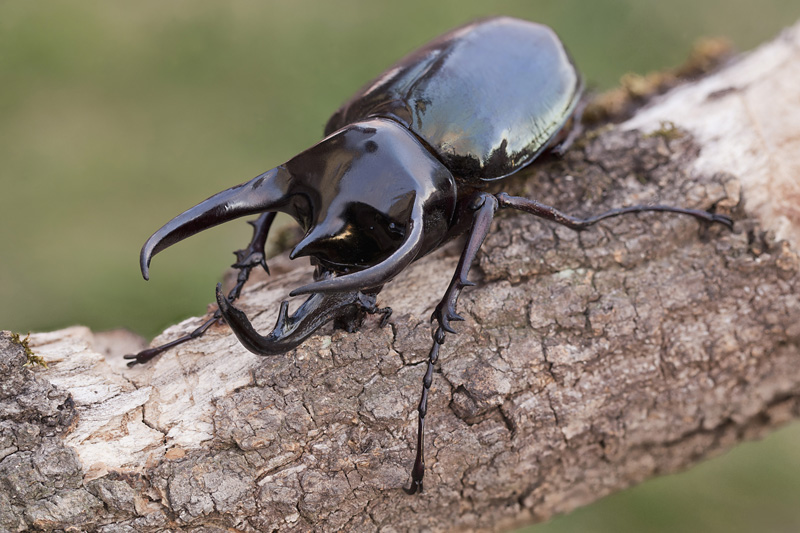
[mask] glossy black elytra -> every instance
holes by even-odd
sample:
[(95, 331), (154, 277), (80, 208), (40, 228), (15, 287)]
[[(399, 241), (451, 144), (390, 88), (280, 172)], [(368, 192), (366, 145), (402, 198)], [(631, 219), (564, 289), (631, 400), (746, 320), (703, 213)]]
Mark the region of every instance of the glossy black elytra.
[[(280, 166), (215, 195), (174, 218), (149, 238), (141, 251), (141, 270), (147, 280), (151, 256), (187, 237), (235, 218), (260, 213), (250, 245), (237, 253), (238, 283), (225, 298), (217, 286), (218, 313), (194, 332), (165, 345), (128, 356), (131, 365), (145, 362), (164, 350), (202, 334), (214, 321), (223, 316), (246, 349), (261, 355), (281, 354), (295, 347), (330, 319), (350, 330), (357, 329), (366, 313), (381, 313), (385, 324), (392, 309), (376, 307), (376, 294), (405, 267), (460, 234), (469, 235), (452, 280), (431, 317), (435, 327), (419, 407), (417, 451), (409, 494), (422, 490), (424, 470), (424, 422), (434, 366), (446, 333), (455, 333), (450, 322), (464, 320), (456, 312), (457, 298), (469, 282), (466, 276), (498, 208), (515, 208), (580, 231), (608, 217), (644, 211), (665, 211), (690, 215), (702, 220), (732, 226), (731, 218), (707, 212), (660, 205), (624, 207), (582, 220), (530, 199), (484, 192), (488, 183), (505, 177), (532, 163), (543, 151), (566, 149), (577, 131), (582, 87), (581, 77), (554, 31), (542, 25), (510, 18), (492, 18), (457, 28), (404, 58), (358, 92), (330, 118), (322, 141)], [(291, 291), (290, 296), (311, 294), (291, 316), (283, 302), (275, 329), (265, 337), (256, 332), (243, 312), (233, 306), (252, 268), (260, 265), (267, 270), (263, 247), (276, 211), (290, 214), (306, 232), (289, 257), (309, 256), (315, 267), (315, 282)]]

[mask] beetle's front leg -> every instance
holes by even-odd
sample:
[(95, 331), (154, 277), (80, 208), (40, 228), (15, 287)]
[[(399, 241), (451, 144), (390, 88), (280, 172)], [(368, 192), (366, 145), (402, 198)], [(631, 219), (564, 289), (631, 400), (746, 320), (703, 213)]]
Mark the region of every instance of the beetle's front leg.
[(470, 206), (474, 211), (472, 228), (453, 277), (442, 299), (436, 307), (430, 319), (438, 324), (433, 333), (433, 344), (429, 354), (422, 392), (418, 408), (418, 430), (415, 462), (411, 472), (412, 482), (410, 487), (404, 490), (409, 494), (423, 491), (424, 463), (424, 424), (427, 411), (427, 401), (432, 382), (433, 369), (438, 359), (439, 349), (444, 342), (445, 332), (456, 333), (450, 325), (450, 321), (461, 321), (465, 320), (456, 311), (457, 300), (463, 288), (474, 284), (467, 279), (469, 270), (484, 239), (488, 233), (498, 202), (492, 194), (480, 193), (475, 196)]
[[(254, 229), (253, 237), (247, 247), (234, 252), (238, 261), (231, 266), (239, 269), (236, 285), (230, 290), (226, 298), (230, 304), (237, 299), (253, 268), (260, 265), (269, 273), (265, 257), (265, 241), (276, 215), (275, 211), (261, 214), (257, 220), (248, 222)], [(131, 367), (137, 364), (144, 364), (156, 356), (171, 348), (201, 336), (215, 323), (221, 319), (222, 315), (218, 308), (212, 316), (201, 325), (190, 333), (162, 345), (141, 351), (136, 354), (125, 355), (123, 359), (129, 359), (128, 366)]]
[(231, 302), (237, 299), (253, 268), (259, 265), (263, 267), (267, 274), (269, 274), (269, 269), (266, 262), (265, 249), (266, 240), (271, 226), (277, 214), (276, 212), (267, 212), (261, 214), (257, 220), (247, 222), (254, 227), (253, 237), (247, 247), (234, 252), (238, 260), (231, 267), (239, 269), (236, 285), (231, 290), (228, 295), (228, 300)]

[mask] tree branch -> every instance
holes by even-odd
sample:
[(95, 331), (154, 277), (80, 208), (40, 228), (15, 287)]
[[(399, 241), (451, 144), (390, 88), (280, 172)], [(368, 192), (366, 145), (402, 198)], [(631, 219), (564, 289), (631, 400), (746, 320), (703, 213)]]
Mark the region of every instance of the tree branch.
[[(420, 260), (384, 289), (377, 303), (394, 307), (391, 326), (380, 330), (372, 317), (357, 334), (325, 329), (288, 354), (263, 359), (244, 350), (225, 326), (213, 326), (204, 338), (169, 351), (147, 366), (126, 370), (120, 356), (135, 349), (129, 339), (115, 340), (80, 327), (32, 335), (30, 347), (47, 361), (49, 369), (24, 367), (26, 350), (8, 334), (1, 335), (0, 528), (18, 532), (30, 528), (111, 531), (214, 530), (279, 531), (501, 529), (570, 510), (656, 475), (680, 470), (799, 416), (800, 374), (798, 291), (800, 216), (796, 175), (800, 175), (800, 25), (768, 45), (697, 81), (677, 87), (621, 125), (590, 132), (561, 159), (549, 159), (500, 185), (510, 193), (531, 197), (574, 215), (591, 215), (614, 207), (653, 202), (732, 213), (736, 231), (668, 214), (645, 214), (612, 219), (580, 234), (518, 212), (499, 215), (472, 274), (478, 285), (463, 292), (459, 310), (467, 319), (444, 344), (430, 399), (426, 492), (415, 498), (402, 494), (413, 459), (416, 408), (431, 332), (428, 320), (458, 261), (453, 247)], [(272, 263), (273, 279), (250, 284), (240, 303), (259, 329), (270, 328), (286, 293), (310, 279), (310, 267), (280, 272), (286, 257)], [(156, 342), (167, 341), (198, 326), (200, 317), (169, 328)]]

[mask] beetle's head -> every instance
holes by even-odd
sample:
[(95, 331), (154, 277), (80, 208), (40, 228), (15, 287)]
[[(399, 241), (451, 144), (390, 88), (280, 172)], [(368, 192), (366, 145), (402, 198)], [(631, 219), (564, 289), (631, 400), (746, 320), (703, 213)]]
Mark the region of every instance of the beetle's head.
[[(299, 344), (325, 322), (352, 309), (363, 291), (375, 293), (413, 261), (436, 247), (446, 235), (455, 206), (455, 185), (452, 175), (420, 142), (414, 135), (397, 123), (386, 119), (374, 119), (346, 126), (286, 163), (247, 182), (214, 195), (170, 221), (150, 237), (142, 249), (140, 261), (143, 275), (147, 280), (151, 257), (169, 246), (200, 231), (236, 218), (257, 213), (277, 211), (291, 215), (305, 229), (305, 237), (292, 251), (290, 257), (310, 256), (319, 267), (321, 275), (317, 281), (292, 291), (289, 295), (311, 294), (308, 300), (289, 318), (283, 305), (278, 325), (269, 336), (259, 338), (243, 314), (225, 302), (220, 302), (222, 312), (245, 346), (258, 353), (281, 353)], [(282, 321), (292, 327), (281, 327)]]

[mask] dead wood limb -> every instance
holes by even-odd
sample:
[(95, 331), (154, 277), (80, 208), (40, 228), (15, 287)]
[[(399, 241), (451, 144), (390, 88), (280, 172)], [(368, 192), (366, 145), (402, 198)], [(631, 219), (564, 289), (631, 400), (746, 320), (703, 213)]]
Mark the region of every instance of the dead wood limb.
[[(391, 327), (379, 329), (371, 319), (357, 335), (326, 329), (286, 356), (259, 358), (244, 350), (225, 327), (213, 327), (204, 338), (168, 352), (146, 367), (126, 371), (120, 357), (129, 347), (104, 358), (101, 338), (82, 327), (31, 336), (31, 348), (48, 362), (49, 369), (24, 367), (25, 349), (5, 334), (0, 339), (0, 530), (73, 529), (104, 531), (274, 531), (498, 529), (568, 511), (658, 474), (677, 471), (799, 416), (800, 384), (798, 280), (800, 141), (800, 25), (714, 74), (670, 91), (624, 124), (591, 132), (561, 160), (546, 161), (505, 185), (515, 194), (527, 195), (579, 216), (635, 203), (659, 202), (731, 213), (737, 222), (734, 233), (674, 215), (652, 214), (618, 218), (579, 234), (521, 214), (500, 215), (473, 272), (478, 285), (464, 293), (460, 307), (467, 319), (444, 346), (432, 390), (426, 492), (420, 498), (403, 495), (413, 454), (416, 407), (430, 336), (428, 319), (458, 260), (448, 249), (420, 261), (385, 288), (378, 303), (394, 307)], [(251, 286), (241, 304), (261, 330), (273, 325), (280, 300), (310, 274), (302, 267)], [(171, 339), (197, 326), (194, 318), (167, 330), (158, 340)]]

